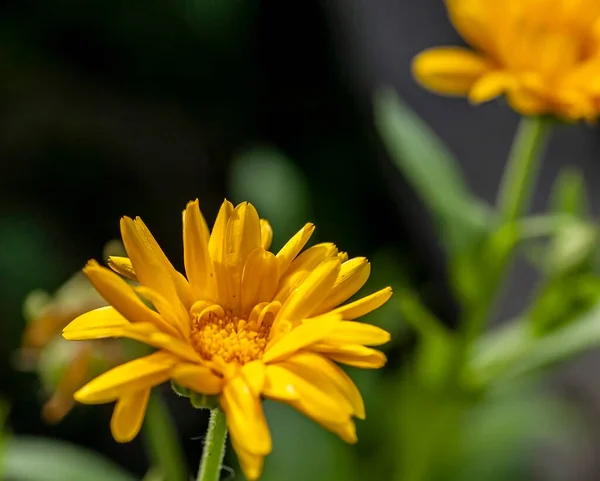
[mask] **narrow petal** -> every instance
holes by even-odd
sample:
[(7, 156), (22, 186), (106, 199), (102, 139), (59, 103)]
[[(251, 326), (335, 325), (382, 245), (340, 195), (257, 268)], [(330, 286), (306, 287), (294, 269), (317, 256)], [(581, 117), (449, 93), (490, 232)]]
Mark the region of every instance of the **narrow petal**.
[(245, 477), (249, 481), (254, 481), (259, 479), (263, 469), (264, 461), (264, 456), (254, 454), (242, 448), (232, 439), (232, 446), (238, 457), (239, 462)]
[(129, 326), (131, 323), (112, 306), (105, 306), (85, 313), (79, 316), (72, 321), (63, 329), (63, 333), (66, 339), (71, 340), (69, 334), (77, 332), (91, 331), (115, 328), (121, 328)]
[(273, 299), (278, 283), (278, 263), (275, 255), (259, 247), (250, 254), (247, 259), (243, 270), (241, 284), (241, 299), (242, 297), (241, 311), (243, 315), (247, 315), (258, 303), (270, 301)]
[(221, 400), (221, 404), (226, 414), (228, 427), (233, 442), (244, 450), (255, 455), (266, 455), (271, 451), (272, 447), (271, 439), (262, 408), (260, 398), (253, 394), (252, 390), (242, 377), (235, 377), (227, 382), (223, 389)]
[(108, 264), (111, 269), (117, 273), (132, 280), (137, 282), (138, 280), (134, 270), (130, 259), (126, 257), (110, 256), (108, 259)]
[(167, 322), (174, 327), (187, 338), (189, 336), (190, 324), (189, 315), (186, 310), (180, 309), (176, 309), (163, 297), (157, 292), (152, 289), (145, 286), (137, 286), (133, 288), (138, 294), (150, 302)]
[(388, 301), (392, 294), (392, 290), (389, 286), (370, 295), (340, 307), (330, 312), (340, 314), (345, 319), (349, 320), (359, 318), (380, 307), (386, 302)]
[[(356, 442), (356, 435), (354, 425), (351, 419), (351, 411), (346, 409), (337, 402), (337, 397), (333, 398), (321, 390), (320, 386), (312, 384), (301, 376), (284, 366), (276, 364), (267, 366), (267, 381), (279, 380), (285, 388), (280, 388), (266, 385), (264, 393), (265, 397), (288, 403), (326, 428), (336, 433), (346, 441), (351, 443)], [(291, 390), (298, 395), (293, 398), (287, 397), (277, 397), (278, 392), (286, 393)]]
[(320, 375), (324, 381), (332, 383), (345, 397), (350, 402), (354, 415), (361, 419), (365, 419), (365, 408), (363, 400), (359, 390), (351, 378), (337, 365), (322, 355), (308, 352), (301, 352), (292, 356), (285, 361), (285, 365), (298, 365), (303, 367), (304, 373), (307, 370), (312, 373)]
[(281, 277), (275, 299), (283, 303), (290, 294), (293, 291), (305, 280), (318, 265), (328, 258), (335, 257), (338, 252), (337, 247), (332, 243), (322, 243), (311, 247), (302, 253), (292, 262), (285, 275)]
[(222, 388), (223, 382), (222, 378), (215, 375), (212, 370), (207, 367), (195, 364), (187, 363), (178, 363), (173, 369), (171, 373), (171, 378), (179, 384), (198, 393), (212, 395), (220, 393)]
[(368, 279), (370, 274), (370, 264), (367, 259), (363, 257), (358, 257), (342, 263), (338, 277), (335, 282), (330, 294), (323, 300), (319, 306), (314, 312), (318, 314), (329, 311), (355, 294), (361, 289)]
[(115, 440), (119, 443), (127, 443), (137, 436), (141, 429), (150, 396), (150, 389), (142, 389), (142, 390), (126, 395), (118, 399), (110, 422), (110, 429)]
[(263, 356), (263, 362), (267, 363), (271, 363), (277, 360), (282, 359), (291, 354), (304, 347), (317, 342), (335, 329), (341, 321), (337, 316), (324, 316), (317, 320), (303, 323), (270, 344), (267, 347)]
[(383, 367), (387, 360), (385, 355), (380, 351), (360, 345), (347, 345), (341, 346), (322, 343), (316, 343), (310, 346), (311, 351), (324, 353), (331, 359), (340, 363), (356, 367), (368, 369), (377, 369)]
[(340, 270), (340, 260), (336, 257), (324, 261), (290, 294), (283, 304), (281, 309), (278, 314), (277, 319), (281, 319), (291, 321), (301, 320), (309, 316), (315, 308), (329, 295)]
[(477, 80), (490, 69), (490, 65), (485, 58), (465, 48), (453, 47), (439, 47), (424, 51), (414, 59), (412, 67), (415, 78), (425, 87), (438, 93), (449, 95), (466, 95)]
[(475, 104), (479, 104), (493, 99), (501, 95), (507, 90), (511, 88), (514, 84), (514, 79), (509, 73), (502, 71), (491, 71), (480, 77), (473, 85), (469, 91), (468, 96), (470, 101)]
[(160, 294), (176, 308), (181, 303), (175, 283), (175, 270), (142, 220), (138, 217), (135, 221), (124, 216), (121, 220), (121, 231), (123, 242), (140, 283), (151, 288)]
[(229, 299), (228, 288), (225, 267), (225, 240), (227, 225), (230, 218), (234, 210), (232, 205), (229, 201), (225, 200), (222, 205), (219, 211), (216, 219), (208, 242), (209, 252), (214, 265), (216, 279), (218, 300), (220, 304)]
[(272, 242), (273, 234), (273, 230), (269, 222), (265, 219), (260, 219), (261, 241), (261, 245), (265, 250), (269, 250)]
[(356, 344), (375, 346), (387, 343), (390, 339), (390, 334), (386, 331), (376, 326), (359, 322), (349, 321), (343, 321), (330, 333), (322, 339), (322, 342), (335, 345)]
[(229, 295), (226, 305), (231, 308), (235, 312), (239, 312), (241, 304), (241, 282), (243, 270), (247, 260), (251, 252), (260, 247), (260, 223), (257, 211), (251, 204), (245, 202), (238, 205), (235, 209), (227, 224), (225, 243), (225, 262), (228, 287), (227, 291)]
[(144, 304), (138, 297), (130, 286), (116, 274), (112, 272), (108, 269), (100, 266), (94, 261), (90, 261), (83, 270), (101, 296), (126, 318), (132, 322), (149, 322), (155, 324), (158, 328), (174, 335), (178, 335), (176, 329), (162, 318), (159, 314), (153, 311)]
[(150, 389), (142, 389), (142, 390), (126, 395), (118, 399), (114, 409), (111, 421), (111, 431), (114, 438), (117, 442), (122, 443), (129, 442), (135, 438), (139, 432), (143, 423), (150, 394)]
[(164, 382), (169, 379), (170, 371), (177, 361), (176, 357), (169, 353), (159, 351), (150, 355), (129, 362), (119, 366), (97, 377), (75, 393), (75, 398), (78, 402), (93, 404), (110, 402), (127, 395), (141, 390), (148, 389)]
[(277, 258), (280, 266), (280, 275), (284, 274), (290, 266), (292, 262), (306, 244), (314, 231), (314, 225), (308, 222), (302, 229), (289, 240), (277, 254)]
[(200, 211), (198, 200), (188, 204), (184, 213), (183, 233), (184, 243), (184, 257), (185, 269), (195, 299), (206, 298), (212, 299), (216, 297), (216, 288), (214, 268), (210, 255), (208, 247), (209, 236), (205, 221)]

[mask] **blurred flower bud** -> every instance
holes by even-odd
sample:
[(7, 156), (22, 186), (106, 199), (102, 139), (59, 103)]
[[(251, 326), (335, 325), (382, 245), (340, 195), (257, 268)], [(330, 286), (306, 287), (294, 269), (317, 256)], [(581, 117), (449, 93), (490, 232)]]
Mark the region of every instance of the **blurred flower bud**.
[[(23, 310), (27, 323), (18, 357), (19, 366), (24, 370), (35, 371), (39, 374), (44, 392), (49, 397), (42, 410), (43, 419), (50, 423), (57, 423), (65, 417), (74, 405), (73, 394), (88, 381), (115, 365), (122, 363), (125, 357), (121, 345), (118, 341), (110, 340), (91, 342), (84, 341), (72, 342), (65, 341), (61, 335), (62, 329), (70, 322), (81, 314), (106, 305), (106, 303), (93, 287), (83, 273), (77, 272), (52, 295), (40, 290), (33, 291), (25, 300)], [(113, 241), (107, 244), (104, 251), (105, 255), (121, 255), (123, 248), (121, 244)]]

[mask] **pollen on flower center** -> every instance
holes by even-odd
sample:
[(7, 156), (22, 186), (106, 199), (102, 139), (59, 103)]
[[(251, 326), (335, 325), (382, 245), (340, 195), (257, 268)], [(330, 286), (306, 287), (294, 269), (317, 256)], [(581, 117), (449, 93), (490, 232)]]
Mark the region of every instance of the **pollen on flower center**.
[(218, 356), (226, 362), (236, 362), (243, 364), (260, 358), (266, 347), (273, 320), (271, 315), (263, 319), (248, 320), (242, 319), (227, 313), (221, 316), (217, 313), (211, 312), (200, 316), (194, 316), (192, 320), (191, 335), (192, 344), (195, 349), (203, 358), (208, 359)]

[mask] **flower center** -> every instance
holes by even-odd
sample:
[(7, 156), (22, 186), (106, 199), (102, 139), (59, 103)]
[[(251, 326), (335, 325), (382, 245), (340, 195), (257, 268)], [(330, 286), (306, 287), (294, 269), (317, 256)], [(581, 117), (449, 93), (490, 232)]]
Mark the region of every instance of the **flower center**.
[(242, 365), (246, 363), (260, 358), (265, 350), (273, 321), (273, 315), (256, 317), (251, 320), (240, 319), (236, 316), (226, 312), (222, 314), (218, 312), (209, 312), (192, 318), (191, 335), (192, 344), (196, 351), (204, 358), (209, 360), (215, 356), (219, 357), (226, 362), (236, 362)]

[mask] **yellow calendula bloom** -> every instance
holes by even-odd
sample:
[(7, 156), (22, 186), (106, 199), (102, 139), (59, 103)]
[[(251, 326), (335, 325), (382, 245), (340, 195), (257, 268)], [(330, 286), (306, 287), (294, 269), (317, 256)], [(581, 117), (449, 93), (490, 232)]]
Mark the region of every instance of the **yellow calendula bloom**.
[(414, 59), (413, 68), (414, 75), (422, 85), (438, 93), (452, 95), (467, 96), (474, 103), (484, 102), (504, 94), (513, 108), (524, 115), (552, 114), (566, 120), (595, 119), (600, 111), (600, 1), (594, 0), (445, 0), (450, 18), (457, 30), (474, 49), (455, 47), (437, 47), (423, 52)]
[[(198, 393), (218, 396), (220, 406), (225, 412), (231, 440), (247, 479), (260, 477), (264, 456), (271, 451), (271, 439), (260, 400), (266, 398), (288, 403), (349, 442), (357, 441), (353, 417), (364, 418), (365, 410), (361, 396), (355, 385), (335, 362), (365, 368), (380, 368), (386, 361), (384, 354), (368, 346), (381, 345), (389, 340), (389, 334), (376, 326), (353, 321), (384, 304), (392, 294), (389, 287), (345, 305), (337, 307), (361, 288), (371, 273), (366, 258), (349, 259), (331, 243), (318, 244), (301, 252), (315, 228), (308, 223), (275, 254), (268, 251), (273, 230), (250, 203), (243, 203), (235, 207), (225, 200), (210, 232), (195, 200), (183, 211), (184, 275), (175, 270), (141, 219), (122, 218), (121, 233), (128, 257), (109, 257), (110, 270), (91, 260), (84, 270), (95, 287), (111, 306), (94, 310), (75, 319), (62, 333), (69, 340), (128, 337), (158, 348), (155, 353), (122, 365), (96, 378), (75, 394), (77, 401), (90, 404), (116, 401), (111, 427), (114, 438), (122, 443), (131, 440), (139, 432), (151, 388), (168, 380)], [(115, 273), (138, 281), (140, 285), (133, 287)]]

